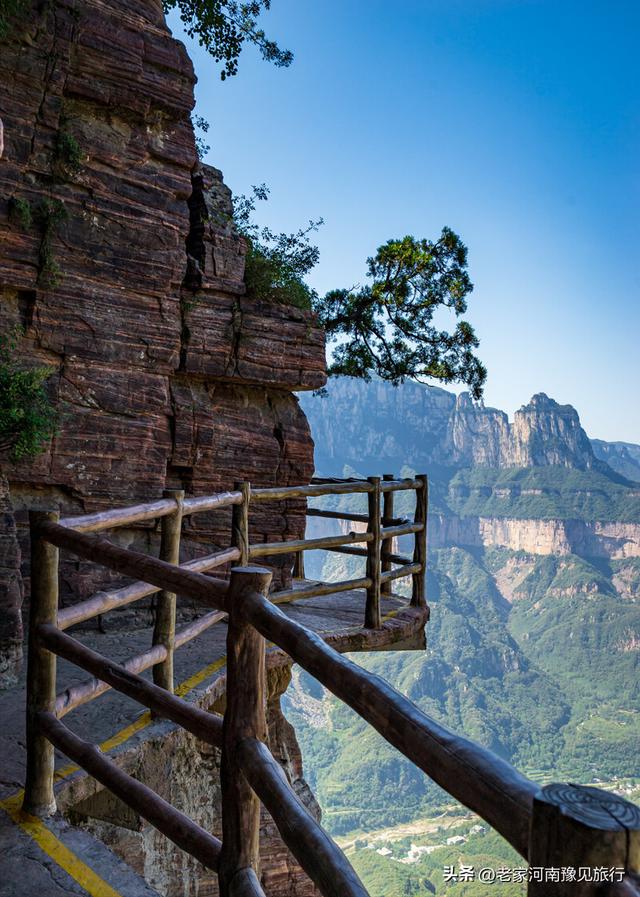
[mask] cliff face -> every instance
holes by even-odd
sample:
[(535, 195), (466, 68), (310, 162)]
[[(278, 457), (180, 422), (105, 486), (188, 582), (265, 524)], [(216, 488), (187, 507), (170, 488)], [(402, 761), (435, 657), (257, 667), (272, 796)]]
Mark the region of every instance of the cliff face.
[(428, 387), (409, 381), (396, 388), (379, 380), (367, 384), (348, 378), (332, 380), (329, 399), (306, 398), (304, 406), (312, 421), (313, 431), (318, 444), (316, 455), (318, 467), (328, 468), (335, 462), (351, 464), (362, 469), (370, 458), (373, 463), (384, 459), (395, 464), (504, 467), (562, 466), (584, 470), (592, 469), (597, 463), (590, 441), (581, 426), (578, 414), (571, 405), (561, 405), (542, 393), (533, 396), (529, 403), (516, 411), (512, 423), (505, 412), (473, 402), (468, 392), (457, 396), (437, 387)]
[(443, 390), (408, 382), (396, 388), (381, 382), (364, 383), (345, 378), (330, 381), (327, 398), (307, 397), (303, 403), (320, 446), (316, 454), (318, 470), (324, 474), (340, 474), (345, 463), (361, 473), (400, 471), (404, 465), (430, 475), (429, 543), (431, 548), (496, 546), (537, 555), (577, 555), (621, 560), (640, 556), (640, 488), (622, 475), (640, 456), (640, 446), (590, 442), (572, 405), (562, 405), (540, 393), (515, 413), (512, 423), (504, 412), (474, 402), (466, 392), (457, 397)]
[(597, 557), (617, 560), (640, 557), (640, 524), (624, 523), (591, 522), (578, 520), (498, 518), (469, 516), (461, 517), (434, 513), (429, 519), (429, 543), (431, 548), (496, 546), (538, 555), (563, 555), (574, 554), (592, 558)]
[[(183, 46), (169, 35), (159, 0), (113, 2), (61, 0), (17, 24), (0, 53), (0, 106), (4, 127), (4, 156), (0, 164), (1, 287), (0, 327), (24, 327), (20, 349), (26, 361), (51, 367), (50, 395), (60, 410), (59, 432), (36, 460), (5, 468), (19, 527), (27, 576), (25, 507), (59, 505), (63, 513), (87, 511), (158, 496), (164, 487), (181, 487), (200, 494), (231, 487), (236, 479), (271, 486), (308, 480), (313, 470), (313, 446), (307, 422), (292, 391), (319, 387), (325, 380), (323, 336), (310, 312), (251, 302), (244, 297), (244, 243), (229, 224), (229, 193), (215, 169), (198, 170), (191, 117), (195, 76)], [(254, 513), (251, 522), (260, 541), (301, 536), (304, 520), (299, 507), (283, 505)], [(186, 555), (229, 543), (229, 518), (222, 514), (199, 516), (187, 529)], [(64, 588), (81, 599), (97, 588), (96, 575), (82, 564), (67, 564), (63, 571)], [(121, 534), (145, 550), (156, 550), (156, 534), (148, 529)], [(287, 558), (276, 562), (276, 581), (287, 581)], [(14, 591), (4, 604), (15, 605)]]
[(640, 482), (640, 446), (635, 444), (620, 442), (608, 442), (592, 438), (591, 443), (595, 456), (606, 463), (623, 476), (633, 481)]
[(589, 439), (580, 424), (579, 416), (572, 406), (559, 404), (542, 393), (534, 395), (529, 404), (515, 412), (512, 425), (504, 412), (473, 403), (468, 393), (463, 393), (458, 398), (448, 426), (448, 438), (453, 459), (458, 463), (495, 467), (563, 466), (580, 469), (589, 469), (594, 465), (595, 459)]

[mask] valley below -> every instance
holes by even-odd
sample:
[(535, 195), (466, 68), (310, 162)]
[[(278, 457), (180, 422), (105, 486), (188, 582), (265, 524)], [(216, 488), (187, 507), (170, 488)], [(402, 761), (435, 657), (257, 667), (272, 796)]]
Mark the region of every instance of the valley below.
[[(577, 781), (614, 789), (633, 800), (639, 797), (640, 689), (640, 465), (634, 467), (640, 451), (630, 444), (590, 442), (574, 409), (539, 394), (516, 414), (512, 424), (503, 413), (440, 390), (407, 383), (396, 389), (374, 381), (366, 385), (345, 379), (331, 384), (328, 397), (305, 397), (304, 404), (317, 445), (316, 468), (321, 475), (348, 476), (393, 472), (404, 475), (427, 472), (430, 482), (427, 650), (354, 655), (354, 660), (383, 677), (435, 719), (490, 748), (536, 782)], [(451, 897), (491, 894), (515, 897), (526, 887), (513, 881), (443, 880), (443, 867), (467, 865), (516, 868), (524, 863), (504, 841), (450, 798), (305, 673), (297, 672), (283, 704), (301, 744), (306, 776), (322, 807), (323, 822), (345, 848), (373, 897), (435, 893)], [(364, 574), (362, 559), (309, 553), (307, 575), (330, 580)], [(313, 519), (314, 535), (330, 522)], [(332, 510), (346, 508), (339, 498), (332, 499)], [(395, 513), (410, 513), (399, 499)]]

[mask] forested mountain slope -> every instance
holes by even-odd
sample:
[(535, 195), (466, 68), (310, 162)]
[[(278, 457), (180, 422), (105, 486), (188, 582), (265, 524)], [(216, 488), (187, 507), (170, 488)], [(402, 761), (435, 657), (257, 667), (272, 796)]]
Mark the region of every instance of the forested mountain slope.
[[(321, 474), (427, 471), (431, 482), (430, 549), (427, 589), (432, 615), (427, 631), (428, 651), (358, 655), (359, 662), (381, 674), (434, 717), (490, 747), (535, 778), (573, 778), (583, 781), (640, 775), (635, 748), (640, 738), (640, 486), (603, 460), (602, 444), (591, 445), (575, 410), (538, 394), (510, 420), (502, 412), (473, 405), (470, 399), (409, 383), (395, 389), (382, 383), (332, 382), (328, 397), (304, 397), (316, 445), (316, 468)], [(290, 694), (288, 710), (303, 744), (308, 774), (323, 807), (325, 822), (337, 833), (371, 829), (419, 817), (446, 803), (446, 797), (357, 718), (303, 674)], [(334, 554), (313, 572), (326, 578), (342, 578), (357, 571), (360, 560)]]

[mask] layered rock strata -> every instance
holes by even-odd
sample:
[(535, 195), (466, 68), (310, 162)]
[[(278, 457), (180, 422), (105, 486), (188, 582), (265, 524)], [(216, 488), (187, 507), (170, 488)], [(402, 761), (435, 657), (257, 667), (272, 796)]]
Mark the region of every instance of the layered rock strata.
[(22, 657), (22, 647), (23, 631), (21, 615), (22, 593), (22, 584), (20, 572), (20, 551), (17, 538), (13, 510), (9, 497), (9, 488), (6, 480), (0, 473), (0, 655), (0, 687), (6, 687), (15, 684)]
[(576, 554), (586, 557), (598, 557), (616, 560), (627, 558), (640, 557), (640, 524), (610, 522), (552, 519), (527, 519), (479, 517), (460, 517), (433, 513), (429, 519), (429, 544), (432, 549), (454, 546), (466, 547), (497, 546), (539, 555), (559, 555)]
[[(243, 282), (245, 243), (231, 225), (230, 195), (217, 170), (198, 167), (190, 115), (195, 77), (183, 45), (169, 35), (158, 0), (61, 2), (33, 6), (32, 14), (15, 24), (0, 53), (0, 106), (4, 123), (4, 156), (0, 166), (0, 216), (1, 244), (0, 325), (3, 331), (22, 326), (21, 353), (27, 363), (51, 367), (50, 394), (60, 413), (58, 432), (38, 458), (5, 469), (22, 541), (25, 581), (28, 586), (27, 506), (55, 506), (73, 514), (158, 497), (166, 486), (201, 494), (226, 489), (244, 478), (260, 486), (307, 482), (313, 470), (313, 446), (307, 422), (292, 391), (320, 387), (325, 380), (323, 335), (310, 312), (247, 300)], [(301, 537), (304, 521), (299, 504), (258, 507), (250, 522), (257, 541)], [(230, 544), (230, 515), (224, 512), (196, 517), (186, 527), (184, 557)], [(84, 598), (104, 583), (88, 565), (63, 561), (63, 595)], [(120, 540), (146, 550), (157, 551), (157, 532), (145, 528), (119, 533)], [(290, 558), (274, 560), (276, 585), (288, 580)], [(16, 605), (14, 592), (5, 607)]]
[(590, 441), (581, 425), (578, 413), (571, 405), (561, 405), (543, 393), (535, 394), (528, 404), (516, 411), (512, 424), (504, 412), (473, 403), (469, 393), (462, 393), (458, 398), (448, 423), (447, 446), (454, 463), (503, 468), (511, 467), (561, 466), (585, 470), (595, 466), (596, 461)]

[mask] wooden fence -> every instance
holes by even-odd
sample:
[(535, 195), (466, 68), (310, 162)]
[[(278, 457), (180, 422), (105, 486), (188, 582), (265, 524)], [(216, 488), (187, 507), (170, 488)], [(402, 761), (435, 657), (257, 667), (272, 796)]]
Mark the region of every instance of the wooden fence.
[[(186, 499), (181, 491), (164, 495), (162, 501), (59, 521), (57, 512), (32, 511), (32, 586), (27, 689), (27, 768), (24, 809), (42, 816), (54, 812), (54, 746), (59, 749), (181, 848), (218, 873), (222, 897), (262, 896), (258, 863), (259, 806), (263, 802), (289, 848), (323, 895), (330, 897), (364, 897), (367, 893), (347, 859), (299, 800), (266, 745), (265, 694), (265, 642), (269, 639), (359, 714), (408, 759), (503, 835), (530, 865), (541, 868), (623, 869), (625, 878), (618, 883), (530, 880), (529, 897), (589, 897), (602, 894), (632, 897), (640, 896), (640, 809), (615, 795), (579, 785), (552, 785), (541, 789), (491, 752), (435, 722), (385, 682), (334, 651), (315, 633), (288, 618), (276, 604), (301, 598), (359, 588), (366, 589), (365, 627), (380, 626), (380, 597), (397, 577), (412, 576), (412, 605), (424, 606), (428, 482), (425, 476), (399, 481), (390, 476), (365, 480), (315, 481), (308, 486), (253, 490), (241, 483), (232, 492)], [(60, 722), (65, 713), (112, 687), (222, 750), (222, 841), (205, 831)], [(250, 544), (248, 521), (251, 502), (366, 492), (368, 515), (309, 509), (308, 515), (366, 523), (367, 531), (311, 540)], [(173, 694), (173, 651), (227, 617), (227, 707), (224, 718), (198, 709)], [(72, 625), (154, 593), (159, 593), (152, 649), (119, 666), (63, 632)], [(366, 557), (366, 576), (345, 582), (303, 585), (269, 596), (270, 570), (248, 565), (252, 558), (294, 552), (298, 577), (303, 574), (302, 552), (319, 548)], [(95, 596), (71, 607), (58, 609), (58, 556), (59, 548), (138, 580), (131, 585)], [(179, 566), (180, 525), (185, 515), (232, 506), (233, 546)], [(94, 533), (154, 518), (162, 518), (160, 560), (118, 546)], [(56, 658), (60, 655), (95, 677), (56, 696)], [(176, 632), (177, 593), (211, 609), (199, 619)], [(394, 518), (393, 495), (400, 490), (416, 491), (414, 521)], [(414, 535), (413, 558), (396, 555), (389, 549), (393, 537)], [(229, 582), (202, 573), (237, 561)], [(137, 675), (153, 666), (153, 683)]]

